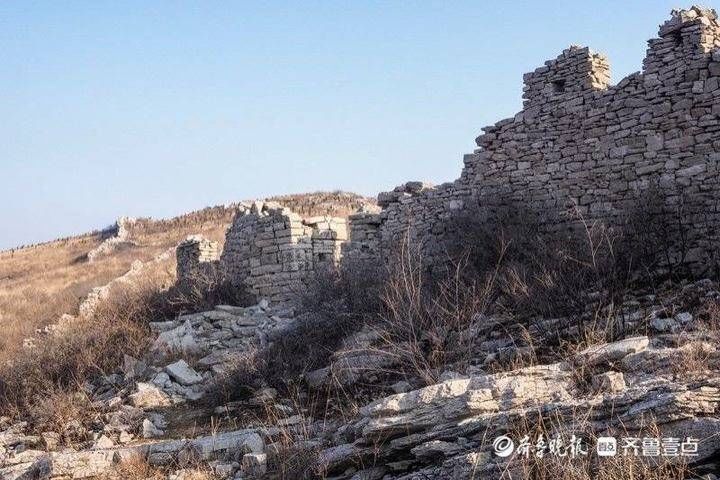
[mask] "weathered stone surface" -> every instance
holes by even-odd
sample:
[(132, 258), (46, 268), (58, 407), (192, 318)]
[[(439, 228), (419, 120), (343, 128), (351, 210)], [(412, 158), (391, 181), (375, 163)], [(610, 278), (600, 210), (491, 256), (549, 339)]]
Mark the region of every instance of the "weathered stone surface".
[(191, 354), (199, 352), (200, 348), (194, 335), (194, 331), (192, 327), (192, 323), (188, 320), (183, 324), (169, 330), (161, 332), (152, 346), (152, 350), (164, 353), (182, 353)]
[(5, 480), (32, 480), (48, 478), (52, 470), (52, 464), (50, 458), (41, 452), (35, 452), (34, 458), (28, 458), (29, 461), (19, 463), (6, 467), (0, 466), (0, 479)]
[(203, 277), (210, 278), (217, 269), (219, 254), (217, 242), (213, 242), (199, 235), (193, 235), (188, 237), (177, 246), (176, 251), (176, 273), (178, 282), (182, 284), (185, 283), (199, 280)]
[(603, 392), (614, 393), (623, 391), (626, 387), (623, 373), (611, 371), (594, 376), (592, 380), (592, 385), (595, 390), (599, 392)]
[(194, 385), (203, 381), (203, 378), (183, 360), (180, 360), (165, 367), (166, 372), (175, 380), (179, 383), (186, 386)]
[(647, 336), (628, 338), (617, 342), (590, 347), (576, 355), (575, 361), (590, 366), (604, 363), (620, 361), (627, 356), (645, 350), (649, 344), (649, 340)]
[(130, 395), (130, 401), (135, 407), (142, 408), (157, 408), (172, 405), (169, 396), (155, 385), (141, 382), (137, 384), (137, 391)]
[(340, 258), (340, 246), (347, 238), (345, 219), (330, 217), (313, 217), (304, 219), (290, 210), (272, 202), (255, 202), (250, 208), (239, 211), (226, 235), (225, 246), (220, 259), (220, 270), (233, 285), (244, 285), (259, 299), (267, 299), (278, 305), (288, 304), (296, 295), (299, 287), (307, 277), (308, 272), (334, 265)]
[[(715, 373), (700, 372), (683, 378), (673, 374), (674, 360), (700, 339), (679, 347), (650, 346), (646, 337), (634, 337), (613, 343), (594, 346), (579, 354), (579, 359), (590, 362), (584, 368), (600, 369), (593, 378), (591, 391), (579, 385), (571, 364), (563, 363), (524, 368), (502, 373), (450, 380), (406, 393), (391, 395), (362, 407), (358, 418), (341, 441), (322, 452), (321, 459), (334, 471), (343, 471), (354, 458), (357, 465), (372, 457), (375, 466), (392, 469), (412, 470), (414, 474), (391, 476), (387, 478), (461, 478), (471, 471), (483, 478), (496, 478), (508, 466), (490, 453), (492, 438), (512, 430), (513, 423), (529, 422), (532, 427), (541, 415), (563, 430), (620, 436), (649, 435), (652, 431), (645, 432), (650, 418), (664, 436), (694, 436), (702, 441), (697, 462), (707, 461), (717, 449), (720, 441), (712, 431), (720, 422), (717, 415), (720, 410), (720, 362), (713, 360), (709, 365)], [(648, 362), (631, 361), (636, 366), (623, 373), (614, 370), (602, 371), (609, 364), (626, 364), (633, 357), (649, 356)]]
[(154, 423), (148, 419), (144, 419), (142, 423), (142, 428), (141, 433), (142, 437), (147, 439), (150, 438), (155, 438), (163, 436), (164, 432), (160, 429), (156, 427)]

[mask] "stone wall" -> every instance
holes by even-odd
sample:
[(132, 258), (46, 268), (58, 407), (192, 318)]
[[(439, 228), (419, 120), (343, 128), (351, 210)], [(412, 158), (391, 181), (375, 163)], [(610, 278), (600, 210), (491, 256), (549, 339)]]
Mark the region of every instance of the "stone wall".
[(362, 215), (350, 217), (351, 240), (346, 252), (375, 252), (381, 256), (398, 241), (398, 235), (407, 232), (423, 241), (424, 247), (431, 252), (440, 245), (432, 240), (443, 234), (449, 217), (471, 203), (492, 206), (510, 202), (530, 205), (537, 209), (563, 211), (571, 207), (588, 220), (600, 219), (612, 224), (654, 184), (662, 191), (669, 206), (685, 197), (684, 220), (692, 225), (699, 234), (690, 240), (691, 259), (699, 263), (709, 261), (708, 254), (718, 240), (720, 187), (718, 168), (720, 153), (720, 28), (715, 11), (693, 7), (688, 10), (674, 11), (670, 20), (661, 25), (658, 38), (650, 40), (642, 71), (622, 79), (617, 85), (609, 86), (609, 63), (604, 57), (586, 48), (573, 46), (524, 77), (524, 107), (517, 115), (485, 128), (476, 141), (479, 148), (464, 158), (464, 168), (458, 181), (434, 187), (413, 181), (377, 198), (384, 211), (370, 221)]
[(306, 219), (274, 202), (255, 202), (248, 210), (239, 211), (226, 235), (225, 245), (220, 261), (220, 267), (226, 278), (235, 285), (242, 285), (259, 298), (263, 298), (277, 304), (287, 303), (298, 290), (308, 273), (324, 265), (331, 265), (339, 261), (342, 243), (347, 239), (345, 219), (330, 217), (315, 217)]
[(196, 280), (198, 276), (203, 275), (207, 276), (213, 274), (217, 267), (219, 257), (218, 244), (205, 238), (200, 235), (193, 235), (188, 237), (177, 246), (176, 250), (177, 268), (177, 280), (181, 283)]
[(136, 222), (136, 218), (121, 216), (113, 226), (100, 232), (100, 235), (103, 240), (97, 247), (88, 252), (87, 256), (87, 260), (91, 263), (99, 259), (117, 251), (134, 246), (135, 244), (131, 238), (131, 230), (134, 226)]

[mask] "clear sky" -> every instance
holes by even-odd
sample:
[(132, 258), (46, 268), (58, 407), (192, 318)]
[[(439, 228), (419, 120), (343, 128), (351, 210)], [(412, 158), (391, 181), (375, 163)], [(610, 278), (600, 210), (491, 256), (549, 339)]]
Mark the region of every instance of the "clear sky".
[(9, 0), (0, 2), (0, 249), (105, 227), (120, 215), (166, 217), (211, 205), (284, 193), (340, 189), (372, 195), (409, 180), (451, 181), (460, 175), (463, 153), (471, 152), (481, 127), (514, 114), (521, 106), (522, 76), (573, 43), (587, 45), (609, 55), (614, 82), (640, 68), (646, 45), (673, 8), (690, 6), (660, 0), (626, 1), (349, 1), (244, 2), (188, 1), (55, 1)]

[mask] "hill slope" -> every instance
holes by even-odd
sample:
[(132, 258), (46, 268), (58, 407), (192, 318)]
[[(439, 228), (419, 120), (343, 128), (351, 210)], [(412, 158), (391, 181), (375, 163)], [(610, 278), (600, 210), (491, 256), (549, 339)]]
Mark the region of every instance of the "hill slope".
[[(141, 218), (136, 220), (130, 229), (128, 241), (124, 246), (91, 262), (87, 262), (87, 254), (102, 244), (103, 231), (94, 232), (0, 253), (0, 324), (4, 328), (0, 339), (0, 361), (5, 360), (36, 330), (56, 321), (64, 313), (75, 314), (81, 300), (95, 287), (103, 285), (126, 272), (135, 260), (148, 261), (175, 245), (188, 235), (201, 234), (222, 244), (226, 230), (235, 215), (238, 203), (225, 206), (214, 206), (168, 219)], [(353, 193), (337, 191), (287, 195), (270, 198), (306, 216), (319, 215), (347, 216), (372, 200)]]

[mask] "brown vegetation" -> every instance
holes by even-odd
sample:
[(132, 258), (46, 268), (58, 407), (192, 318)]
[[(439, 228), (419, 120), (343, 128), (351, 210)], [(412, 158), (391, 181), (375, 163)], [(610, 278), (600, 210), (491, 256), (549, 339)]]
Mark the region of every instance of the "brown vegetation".
[[(92, 318), (79, 318), (65, 325), (61, 329), (37, 341), (38, 346), (17, 351), (12, 360), (0, 365), (0, 411), (7, 414), (28, 414), (38, 426), (60, 432), (73, 420), (90, 421), (93, 413), (89, 401), (83, 393), (83, 384), (94, 377), (111, 373), (123, 362), (124, 355), (140, 356), (148, 346), (149, 332), (146, 322), (156, 319), (160, 297), (168, 278), (168, 271), (161, 270), (112, 291), (110, 299), (102, 303)], [(69, 435), (68, 441), (78, 440)]]
[(299, 214), (304, 217), (327, 215), (337, 217), (346, 217), (351, 214), (366, 206), (375, 204), (376, 200), (353, 193), (337, 190), (332, 192), (316, 192), (304, 194), (295, 194), (275, 196), (267, 199), (270, 201), (275, 201)]
[[(75, 315), (82, 299), (95, 287), (104, 285), (126, 272), (135, 260), (148, 261), (175, 245), (188, 234), (196, 232), (197, 225), (177, 230), (162, 231), (152, 235), (138, 235), (132, 238), (136, 245), (110, 255), (102, 257), (91, 263), (85, 261), (85, 254), (100, 244), (100, 238), (80, 238), (8, 252), (0, 252), (0, 322), (3, 327), (3, 334), (0, 340), (0, 363), (14, 358), (22, 346), (23, 339), (34, 335), (35, 330), (56, 322), (65, 313)], [(222, 239), (226, 225), (215, 225), (202, 233), (217, 240)]]

